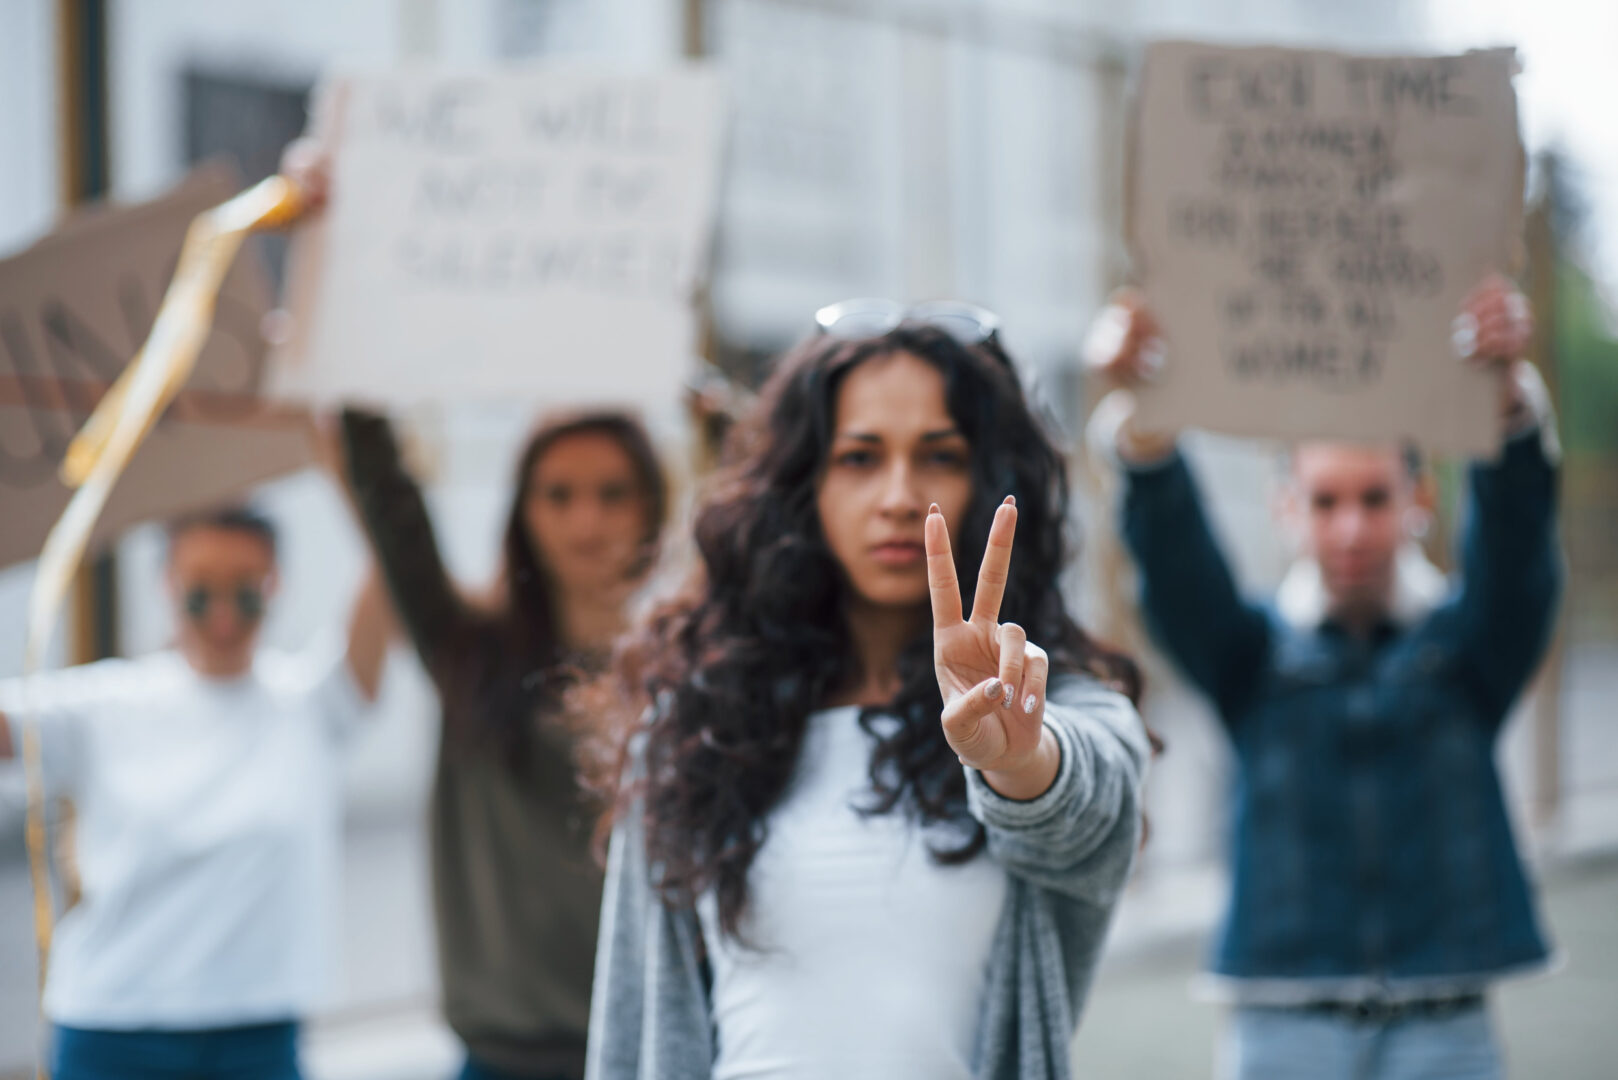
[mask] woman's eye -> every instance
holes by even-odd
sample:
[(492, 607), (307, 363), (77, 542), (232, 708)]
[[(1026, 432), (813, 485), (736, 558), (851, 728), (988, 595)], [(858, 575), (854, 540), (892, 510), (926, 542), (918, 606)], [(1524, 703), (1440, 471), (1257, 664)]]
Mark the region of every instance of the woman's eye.
[(606, 505), (619, 505), (628, 500), (632, 494), (629, 485), (608, 485), (601, 488), (599, 495), (600, 501)]
[(836, 460), (839, 465), (858, 468), (874, 464), (876, 459), (875, 454), (867, 450), (850, 450), (838, 455)]
[(941, 450), (930, 454), (927, 459), (930, 464), (948, 468), (964, 468), (967, 464), (967, 459), (964, 452), (953, 450)]
[(570, 488), (558, 486), (553, 486), (543, 490), (543, 498), (548, 502), (557, 506), (564, 506), (570, 501), (572, 493)]

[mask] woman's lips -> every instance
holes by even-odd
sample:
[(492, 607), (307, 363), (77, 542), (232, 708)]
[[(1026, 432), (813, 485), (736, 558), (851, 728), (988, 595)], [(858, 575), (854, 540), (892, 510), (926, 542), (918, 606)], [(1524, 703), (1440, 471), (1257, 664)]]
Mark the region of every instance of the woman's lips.
[(875, 561), (883, 565), (893, 567), (907, 567), (921, 562), (925, 557), (925, 549), (923, 543), (910, 541), (894, 541), (876, 545), (870, 549), (872, 557)]

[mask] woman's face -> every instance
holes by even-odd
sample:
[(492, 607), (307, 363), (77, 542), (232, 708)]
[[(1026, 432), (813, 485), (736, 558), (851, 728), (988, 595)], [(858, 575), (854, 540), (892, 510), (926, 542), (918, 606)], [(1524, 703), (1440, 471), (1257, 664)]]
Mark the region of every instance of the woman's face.
[(631, 456), (614, 437), (594, 431), (562, 436), (540, 455), (529, 475), (523, 511), (527, 534), (538, 558), (553, 580), (566, 591), (609, 588), (632, 576), (640, 559), (648, 525), (646, 499)]
[(946, 407), (944, 378), (934, 367), (910, 353), (897, 352), (863, 362), (844, 377), (836, 401), (832, 441), (817, 492), (817, 507), (824, 536), (859, 601), (880, 607), (911, 608), (929, 603), (922, 525), (930, 502), (937, 502), (953, 530), (971, 500), (970, 449)]

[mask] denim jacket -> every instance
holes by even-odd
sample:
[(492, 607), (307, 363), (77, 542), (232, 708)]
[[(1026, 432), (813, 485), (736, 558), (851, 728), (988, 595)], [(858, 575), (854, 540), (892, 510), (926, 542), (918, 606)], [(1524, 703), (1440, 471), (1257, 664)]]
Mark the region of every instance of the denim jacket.
[(1214, 705), (1234, 746), (1236, 764), (1230, 821), (1231, 898), (1212, 956), (1213, 972), (1235, 999), (1251, 1003), (1414, 998), (1477, 989), (1492, 978), (1545, 963), (1548, 954), (1530, 885), (1515, 845), (1493, 753), (1504, 721), (1546, 648), (1562, 573), (1556, 546), (1554, 441), (1534, 432), (1509, 439), (1498, 461), (1471, 467), (1472, 504), (1462, 543), (1463, 582), (1421, 611), (1397, 611), (1368, 639), (1350, 635), (1327, 619), (1306, 620), (1243, 599), (1209, 528), (1191, 472), (1177, 454), (1157, 466), (1129, 470), (1123, 508), (1123, 531), (1141, 571), (1143, 608), (1155, 639)]

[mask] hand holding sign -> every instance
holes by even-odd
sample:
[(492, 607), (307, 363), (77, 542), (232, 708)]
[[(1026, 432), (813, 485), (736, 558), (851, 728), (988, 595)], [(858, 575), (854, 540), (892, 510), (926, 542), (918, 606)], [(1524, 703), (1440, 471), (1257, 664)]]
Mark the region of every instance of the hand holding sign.
[[(1116, 441), (1115, 449), (1125, 461), (1144, 462), (1160, 458), (1170, 452), (1178, 432), (1170, 428), (1143, 429), (1135, 407), (1134, 392), (1149, 385), (1169, 369), (1169, 350), (1159, 334), (1157, 322), (1139, 289), (1126, 288), (1117, 290), (1091, 326), (1083, 352), (1087, 370), (1117, 390), (1096, 407)], [(1452, 351), (1472, 368), (1485, 371), (1498, 381), (1500, 412), (1510, 431), (1518, 414), (1527, 408), (1521, 381), (1513, 372), (1530, 345), (1533, 332), (1532, 310), (1526, 298), (1504, 276), (1489, 275), (1468, 294), (1451, 325)]]
[(964, 618), (947, 525), (936, 504), (930, 508), (924, 531), (928, 574), (934, 620), (935, 669), (945, 705), (941, 720), (946, 739), (963, 764), (980, 770), (992, 788), (1009, 798), (1030, 799), (1044, 793), (1055, 779), (1060, 762), (1059, 749), (1043, 723), (1049, 660), (1043, 649), (1026, 641), (1025, 631), (1016, 624), (997, 622), (1009, 567), (1016, 522), (1015, 501), (1009, 497), (995, 514), (979, 575), (970, 620)]
[(705, 275), (718, 162), (719, 84), (714, 74), (695, 67), (638, 75), (560, 66), (489, 73), (400, 71), (340, 77), (323, 88), (315, 137), (289, 147), (282, 168), (323, 212), (295, 237), (288, 284), (289, 333), (274, 370), (277, 390), (285, 395), (328, 403), (351, 399), (378, 406), (463, 401), (636, 405), (653, 412), (678, 399), (697, 345), (691, 297)]

